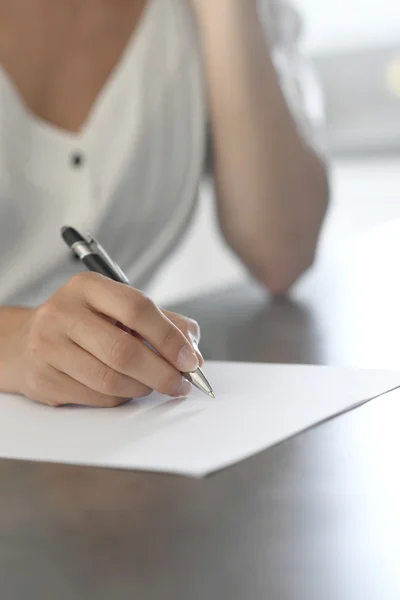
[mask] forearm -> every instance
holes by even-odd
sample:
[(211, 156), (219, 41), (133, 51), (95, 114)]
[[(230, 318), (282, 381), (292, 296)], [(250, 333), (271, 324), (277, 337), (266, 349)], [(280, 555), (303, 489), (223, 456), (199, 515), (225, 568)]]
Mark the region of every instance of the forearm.
[(214, 169), (221, 228), (229, 243), (247, 264), (254, 274), (275, 291), (284, 291), (312, 261), (320, 227), (327, 206), (328, 188), (325, 165), (300, 135), (284, 99), (257, 14), (255, 0), (221, 0), (211, 3), (207, 0), (195, 0), (204, 51), (213, 137)]
[(17, 393), (19, 376), (16, 367), (17, 358), (21, 350), (20, 345), (23, 338), (23, 329), (31, 309), (15, 307), (0, 307), (0, 392)]

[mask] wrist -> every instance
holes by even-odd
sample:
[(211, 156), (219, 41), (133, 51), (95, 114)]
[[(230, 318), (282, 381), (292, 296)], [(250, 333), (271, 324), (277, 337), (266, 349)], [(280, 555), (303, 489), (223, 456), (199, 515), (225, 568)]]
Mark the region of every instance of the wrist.
[(22, 376), (20, 363), (24, 348), (24, 342), (26, 335), (27, 324), (34, 309), (15, 307), (4, 307), (0, 309), (0, 392), (17, 393), (21, 393), (20, 384)]

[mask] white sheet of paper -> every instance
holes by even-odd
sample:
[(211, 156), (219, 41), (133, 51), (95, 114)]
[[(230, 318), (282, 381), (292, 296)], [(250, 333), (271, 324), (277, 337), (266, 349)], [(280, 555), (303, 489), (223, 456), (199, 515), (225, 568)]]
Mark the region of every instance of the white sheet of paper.
[(400, 372), (356, 370), (329, 367), (209, 362), (205, 368), (216, 394), (215, 401), (196, 391), (187, 399), (171, 399), (155, 394), (141, 401), (134, 401), (117, 409), (95, 409), (79, 407), (52, 408), (33, 403), (21, 397), (0, 395), (0, 457), (176, 473), (201, 477), (253, 455), (313, 425), (399, 386)]

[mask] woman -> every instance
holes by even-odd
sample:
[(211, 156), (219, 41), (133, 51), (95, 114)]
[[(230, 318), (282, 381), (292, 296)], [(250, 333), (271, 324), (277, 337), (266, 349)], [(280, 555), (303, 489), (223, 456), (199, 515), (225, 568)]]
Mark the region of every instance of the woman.
[[(180, 237), (190, 217), (204, 159), (206, 123), (210, 125), (218, 210), (223, 236), (252, 273), (274, 293), (282, 294), (311, 263), (328, 200), (326, 169), (318, 151), (316, 134), (303, 106), (296, 70), (296, 17), (288, 5), (260, 2), (251, 0), (0, 0), (0, 130), (0, 391), (23, 394), (36, 401), (51, 404), (79, 403), (107, 407), (115, 406), (132, 397), (142, 397), (154, 389), (170, 395), (186, 395), (191, 388), (180, 372), (194, 370), (202, 359), (197, 349), (199, 331), (196, 322), (159, 310), (140, 290)], [(59, 229), (66, 223), (93, 232), (128, 273), (137, 290), (88, 273), (72, 276), (79, 271), (60, 240)], [(142, 335), (159, 354), (111, 323), (117, 321)], [(281, 87), (273, 60), (281, 67)]]

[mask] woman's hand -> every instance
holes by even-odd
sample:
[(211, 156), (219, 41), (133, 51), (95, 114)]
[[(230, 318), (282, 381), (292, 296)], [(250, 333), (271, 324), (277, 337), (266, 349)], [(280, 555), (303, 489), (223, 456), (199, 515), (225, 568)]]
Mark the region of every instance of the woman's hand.
[(200, 340), (200, 328), (198, 324), (195, 320), (188, 318), (179, 314), (174, 313), (167, 310), (162, 310), (163, 314), (182, 332), (193, 347), (196, 355), (198, 357), (200, 366), (202, 366), (204, 360), (202, 356), (199, 351), (198, 347)]
[[(51, 405), (80, 404), (101, 407), (114, 407), (132, 398), (144, 397), (154, 390), (172, 396), (186, 396), (191, 388), (190, 383), (180, 373), (193, 371), (203, 362), (196, 345), (199, 338), (199, 326), (193, 321), (166, 311), (162, 312), (152, 301), (139, 291), (92, 273), (83, 273), (74, 277), (41, 306), (29, 312), (19, 342), (20, 354), (15, 360), (19, 379), (17, 391), (33, 400)], [(125, 329), (135, 331), (138, 335), (130, 335), (114, 324), (120, 322)], [(143, 340), (147, 341), (158, 353), (146, 346)]]

